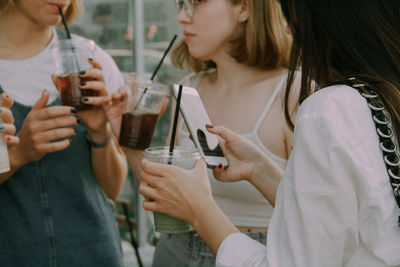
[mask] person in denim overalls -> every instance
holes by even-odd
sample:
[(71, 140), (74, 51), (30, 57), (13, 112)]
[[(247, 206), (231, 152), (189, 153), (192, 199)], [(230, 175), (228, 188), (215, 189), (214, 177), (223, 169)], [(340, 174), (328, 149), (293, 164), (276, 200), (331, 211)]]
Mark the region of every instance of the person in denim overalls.
[[(0, 175), (0, 267), (35, 266), (122, 266), (122, 252), (111, 199), (115, 199), (118, 195), (127, 172), (126, 160), (113, 135), (106, 113), (112, 109), (109, 93), (115, 91), (123, 82), (121, 75), (111, 58), (97, 46), (95, 56), (88, 61), (92, 67), (80, 72), (81, 88), (99, 91), (99, 97), (82, 98), (83, 102), (93, 105), (89, 110), (77, 111), (73, 107), (61, 106), (59, 94), (52, 82), (51, 76), (54, 72), (54, 65), (49, 47), (57, 39), (56, 32), (52, 26), (61, 22), (61, 17), (57, 10), (61, 7), (70, 23), (82, 6), (79, 0), (0, 0), (0, 91), (15, 101), (11, 109), (14, 118), (17, 137), (7, 136), (14, 145), (9, 147), (11, 171)], [(71, 38), (84, 39), (77, 35)], [(5, 123), (13, 123), (9, 118)], [(12, 131), (6, 134), (13, 135)]]

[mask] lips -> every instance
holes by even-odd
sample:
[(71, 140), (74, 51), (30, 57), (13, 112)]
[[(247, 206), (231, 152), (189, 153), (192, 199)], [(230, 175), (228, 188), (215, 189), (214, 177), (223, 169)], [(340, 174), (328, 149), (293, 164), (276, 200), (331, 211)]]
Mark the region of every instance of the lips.
[(67, 4), (63, 3), (49, 3), (49, 5), (51, 5), (55, 12), (56, 10), (57, 14), (59, 11), (58, 11), (60, 7), (61, 7), (64, 13), (65, 13), (65, 12), (67, 8)]
[(184, 33), (184, 37), (185, 41), (188, 41), (195, 37), (196, 35), (192, 33), (188, 32), (185, 31)]

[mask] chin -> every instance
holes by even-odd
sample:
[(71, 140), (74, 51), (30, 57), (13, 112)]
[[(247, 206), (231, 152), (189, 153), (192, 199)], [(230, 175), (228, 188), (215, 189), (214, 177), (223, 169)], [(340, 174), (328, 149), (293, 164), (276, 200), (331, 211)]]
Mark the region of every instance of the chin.
[(47, 17), (49, 18), (42, 22), (42, 23), (49, 26), (54, 26), (61, 23), (62, 21), (60, 17), (61, 16), (53, 16), (55, 17), (51, 16), (53, 17)]
[(189, 52), (192, 57), (199, 60), (205, 61), (209, 60), (209, 56), (208, 58), (207, 56), (204, 52), (194, 49), (193, 49), (189, 47)]

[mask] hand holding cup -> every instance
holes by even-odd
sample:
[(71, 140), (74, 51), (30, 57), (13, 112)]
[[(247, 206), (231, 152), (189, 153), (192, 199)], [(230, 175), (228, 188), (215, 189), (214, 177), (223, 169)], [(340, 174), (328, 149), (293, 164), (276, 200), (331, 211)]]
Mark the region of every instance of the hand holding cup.
[(56, 106), (46, 107), (49, 97), (49, 91), (45, 90), (26, 117), (18, 133), (19, 143), (10, 148), (9, 153), (13, 153), (18, 160), (19, 167), (34, 161), (40, 160), (46, 154), (66, 149), (71, 143), (70, 137), (76, 134), (75, 130), (73, 127), (78, 125), (78, 120), (75, 116), (77, 111), (72, 107), (64, 106)]
[(0, 116), (1, 123), (0, 124), (0, 133), (4, 134), (4, 140), (7, 144), (8, 148), (9, 148), (19, 143), (19, 139), (16, 135), (15, 137), (16, 129), (16, 128), (14, 124), (14, 118), (12, 113), (11, 110), (10, 110), (13, 104), (13, 101), (9, 95), (5, 93), (1, 94)]
[(211, 187), (208, 178), (206, 165), (203, 160), (196, 160), (194, 168), (189, 170), (176, 166), (167, 164), (152, 162), (146, 159), (142, 161), (141, 170), (139, 192), (147, 199), (143, 201), (143, 208), (150, 211), (164, 213), (176, 218), (186, 221), (191, 224), (197, 219), (197, 214), (196, 210), (201, 206), (204, 201), (212, 199)]

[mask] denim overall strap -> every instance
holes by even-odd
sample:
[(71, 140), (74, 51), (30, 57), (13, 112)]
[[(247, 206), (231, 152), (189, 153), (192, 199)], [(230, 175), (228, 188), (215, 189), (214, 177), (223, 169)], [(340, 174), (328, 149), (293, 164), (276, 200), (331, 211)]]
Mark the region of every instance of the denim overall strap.
[[(5, 267), (34, 266), (47, 267), (102, 266), (122, 266), (122, 252), (112, 204), (97, 183), (91, 169), (90, 148), (86, 140), (86, 131), (84, 125), (80, 125), (76, 128), (77, 134), (71, 138), (72, 142), (68, 148), (62, 151), (47, 154), (38, 161), (27, 164), (14, 173), (7, 181), (0, 185), (0, 266)], [(24, 120), (31, 108), (16, 102), (12, 108), (16, 128), (18, 133)], [(60, 100), (56, 99), (51, 105), (60, 105)]]

